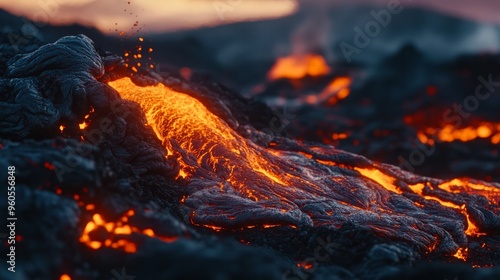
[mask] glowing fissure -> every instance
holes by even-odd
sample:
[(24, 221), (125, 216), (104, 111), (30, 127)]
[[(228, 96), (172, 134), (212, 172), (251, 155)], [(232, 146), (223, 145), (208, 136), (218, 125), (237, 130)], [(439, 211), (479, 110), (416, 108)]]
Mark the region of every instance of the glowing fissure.
[(395, 178), (389, 176), (384, 174), (378, 170), (374, 169), (365, 169), (356, 167), (355, 170), (359, 172), (364, 176), (369, 178), (373, 180), (388, 190), (395, 193), (402, 194), (403, 192), (397, 187), (394, 184), (396, 180)]
[[(170, 154), (180, 163), (180, 169), (177, 178), (184, 178), (190, 193), (179, 201), (190, 207), (191, 211), (189, 218), (192, 224), (218, 230), (226, 230), (242, 228), (308, 225), (338, 228), (346, 221), (356, 221), (378, 234), (393, 238), (402, 238), (428, 251), (441, 247), (440, 242), (450, 236), (436, 233), (435, 228), (443, 226), (444, 233), (451, 224), (464, 235), (475, 236), (482, 234), (470, 218), (465, 206), (450, 202), (424, 190), (429, 182), (410, 184), (383, 171), (381, 165), (372, 162), (373, 167), (365, 167), (329, 160), (335, 157), (335, 149), (327, 147), (310, 147), (305, 144), (300, 152), (295, 152), (261, 147), (233, 131), (226, 122), (214, 115), (198, 100), (186, 94), (172, 90), (163, 85), (143, 87), (135, 85), (128, 77), (108, 83), (124, 98), (138, 103), (144, 111), (148, 122)], [(456, 179), (448, 182), (440, 181), (433, 191), (447, 193), (452, 196), (465, 195), (481, 195), (490, 201), (489, 209), (498, 215), (499, 189), (477, 182)], [(410, 189), (425, 200), (411, 200), (406, 189)], [(457, 223), (456, 216), (450, 215), (450, 211), (464, 216), (467, 224)], [(429, 214), (426, 209), (434, 209), (443, 208), (442, 215)], [(451, 255), (456, 252), (457, 245), (443, 249)], [(404, 201), (405, 207), (398, 207), (389, 201), (393, 200)], [(374, 183), (382, 188), (373, 188)]]
[[(443, 200), (437, 197), (426, 194), (424, 194), (424, 190), (426, 186), (420, 183), (415, 185), (408, 185), (415, 193), (420, 195), (427, 200), (433, 200), (446, 207), (456, 209), (462, 213), (466, 217), (468, 224), (467, 229), (465, 233), (470, 236), (474, 236), (481, 235), (476, 225), (471, 221), (469, 216), (465, 208), (466, 206), (465, 204), (459, 205), (455, 203)], [(446, 182), (439, 185), (438, 188), (443, 189), (442, 186), (449, 186), (450, 182)], [(453, 182), (458, 182), (463, 183), (457, 179), (450, 181)], [(432, 188), (430, 184), (427, 184), (427, 187)], [(444, 189), (445, 191), (449, 190)], [(487, 196), (487, 194), (484, 195)]]

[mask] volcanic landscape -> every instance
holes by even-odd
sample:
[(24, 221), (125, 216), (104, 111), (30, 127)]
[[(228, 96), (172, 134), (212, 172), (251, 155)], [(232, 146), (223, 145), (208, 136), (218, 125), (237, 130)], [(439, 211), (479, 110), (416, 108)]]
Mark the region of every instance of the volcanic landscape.
[[(500, 54), (486, 53), (462, 55), (444, 61), (432, 58), (413, 44), (405, 44), (376, 63), (332, 64), (320, 50), (282, 56), (259, 67), (253, 64), (204, 71), (178, 66), (193, 57), (188, 54), (160, 72), (151, 57), (155, 52), (169, 57), (171, 49), (148, 45), (147, 38), (128, 36), (126, 50), (118, 53), (116, 44), (109, 51), (110, 39), (77, 34), (50, 33), (58, 38), (49, 43), (33, 37), (19, 45), (12, 45), (12, 32), (0, 34), (0, 182), (10, 181), (9, 166), (15, 166), (16, 278), (2, 266), (1, 279), (422, 279), (498, 279), (500, 275), (500, 138)], [(8, 254), (10, 246), (6, 239), (1, 255)], [(0, 207), (8, 209), (8, 199), (1, 199)], [(233, 82), (222, 83), (235, 71)], [(433, 14), (442, 21), (456, 21)], [(168, 40), (187, 41), (174, 36)]]

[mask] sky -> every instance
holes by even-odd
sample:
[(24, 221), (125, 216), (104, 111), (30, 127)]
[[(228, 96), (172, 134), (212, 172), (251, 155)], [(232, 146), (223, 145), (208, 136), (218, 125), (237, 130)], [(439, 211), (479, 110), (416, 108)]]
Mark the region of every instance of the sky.
[(114, 33), (116, 29), (120, 31), (126, 31), (138, 21), (138, 26), (143, 27), (143, 31), (150, 32), (160, 32), (226, 24), (239, 21), (244, 21), (275, 18), (293, 14), (298, 6), (297, 0), (171, 0), (16, 0), (12, 1), (0, 0), (0, 7), (14, 14), (24, 16), (31, 20), (42, 21), (57, 24), (79, 23), (88, 26), (94, 26), (106, 33)]
[[(298, 10), (300, 5), (336, 7), (347, 3), (351, 5), (372, 4), (384, 7), (388, 2), (397, 0), (282, 0), (16, 0), (12, 1), (0, 0), (0, 7), (14, 14), (24, 16), (31, 20), (60, 24), (77, 23), (96, 27), (106, 33), (113, 33), (130, 30), (137, 23), (136, 29), (141, 27), (143, 32), (160, 32), (196, 28), (203, 26), (215, 26), (234, 22), (276, 18), (292, 14)], [(477, 21), (500, 23), (500, 0), (399, 0), (403, 5), (418, 6)]]

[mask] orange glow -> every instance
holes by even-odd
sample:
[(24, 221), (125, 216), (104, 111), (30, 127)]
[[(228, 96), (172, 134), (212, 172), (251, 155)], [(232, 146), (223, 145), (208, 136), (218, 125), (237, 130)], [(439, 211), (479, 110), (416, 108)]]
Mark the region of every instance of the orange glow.
[(329, 74), (331, 70), (322, 56), (313, 54), (303, 55), (293, 56), (278, 58), (275, 64), (271, 69), (268, 74), (268, 80), (275, 80), (284, 78), (291, 79), (301, 79), (307, 76), (321, 76)]
[[(481, 195), (487, 198), (492, 201), (500, 202), (500, 189), (496, 187), (472, 182), (472, 180), (453, 179), (452, 181), (442, 183), (437, 187), (445, 191), (453, 193), (467, 193), (472, 194)], [(480, 232), (476, 225), (474, 225), (465, 209), (465, 204), (461, 208), (463, 212), (467, 219), (469, 225), (467, 229), (466, 234), (470, 236), (476, 236), (483, 235), (485, 234)]]
[(478, 227), (471, 221), (470, 217), (466, 211), (465, 209), (465, 205), (464, 204), (462, 208), (464, 215), (465, 215), (467, 220), (468, 226), (465, 232), (467, 236), (479, 236), (486, 235), (485, 233), (481, 233)]
[(409, 188), (414, 192), (420, 195), (423, 195), (423, 191), (425, 187), (425, 185), (421, 183), (419, 183), (415, 185), (408, 185)]
[(88, 125), (84, 122), (80, 124), (79, 125), (80, 130), (82, 130), (86, 128), (87, 126)]
[(302, 98), (305, 103), (312, 104), (316, 104), (324, 102), (328, 102), (329, 105), (334, 105), (339, 101), (343, 99), (347, 98), (350, 93), (350, 89), (349, 88), (352, 82), (351, 78), (345, 77), (338, 77), (333, 80), (319, 95), (308, 95)]
[(491, 123), (487, 123), (483, 122), (483, 123), (475, 125), (471, 125), (466, 127), (460, 128), (455, 128), (452, 124), (445, 125), (441, 128), (435, 128), (431, 127), (420, 129), (417, 134), (419, 140), (423, 143), (433, 145), (434, 143), (433, 137), (442, 142), (447, 142), (460, 141), (465, 142), (472, 141), (478, 139), (490, 139), (492, 144), (496, 144), (500, 143), (500, 124)]
[(477, 133), (478, 137), (483, 138), (487, 138), (491, 136), (492, 132), (492, 131), (488, 126), (482, 125), (477, 128)]
[(332, 139), (335, 140), (340, 140), (345, 139), (349, 136), (348, 135), (347, 133), (335, 133), (333, 134), (332, 135)]
[(490, 186), (477, 183), (474, 183), (473, 180), (467, 179), (453, 179), (453, 180), (443, 183), (438, 186), (439, 188), (449, 192), (456, 193), (472, 193), (485, 196), (494, 199), (500, 199), (500, 189), (493, 186)]
[(300, 267), (301, 267), (306, 270), (313, 268), (313, 264), (308, 262), (305, 262), (305, 261), (301, 263), (297, 263), (297, 266)]
[(330, 105), (336, 104), (338, 101), (344, 99), (348, 97), (350, 93), (350, 89), (349, 88), (352, 82), (351, 78), (345, 77), (339, 77), (335, 79), (321, 92), (320, 97), (325, 97)]
[[(481, 195), (493, 201), (499, 202), (500, 198), (500, 189), (493, 186), (489, 186), (458, 179), (454, 179), (440, 184), (436, 187), (444, 191), (452, 193), (463, 193), (461, 192), (472, 194)], [(424, 194), (425, 185), (420, 183), (415, 185), (408, 185), (413, 192), (422, 196), (427, 200), (434, 200), (446, 207), (456, 209), (462, 213), (467, 218), (467, 224), (466, 235), (475, 236), (486, 235), (480, 232), (479, 228), (474, 224), (466, 210), (466, 204), (459, 205), (436, 197), (428, 194)], [(429, 189), (435, 189), (430, 185), (428, 185)]]
[[(331, 160), (322, 160), (312, 153), (322, 154), (329, 152), (321, 147), (312, 147), (310, 153), (304, 152), (295, 153), (272, 149), (278, 144), (271, 142), (268, 148), (261, 147), (236, 132), (223, 120), (212, 113), (197, 99), (189, 95), (171, 89), (162, 84), (144, 87), (137, 86), (127, 77), (108, 83), (119, 92), (122, 98), (136, 102), (140, 105), (151, 128), (163, 145), (167, 154), (179, 163), (179, 171), (176, 177), (190, 184), (192, 180), (201, 174), (219, 179), (213, 181), (213, 187), (222, 189), (228, 184), (245, 199), (251, 202), (263, 203), (273, 199), (281, 199), (287, 202), (303, 195), (323, 197), (332, 191), (332, 180), (336, 182), (334, 186), (350, 187), (343, 183), (348, 178), (324, 173), (317, 173), (305, 166), (299, 167), (301, 176), (297, 176), (297, 165), (289, 166), (286, 157), (298, 155), (308, 158), (326, 166), (335, 166), (356, 171), (363, 176), (381, 186), (377, 191), (382, 194), (387, 191), (398, 194), (412, 191), (423, 198), (414, 204), (420, 207), (426, 207), (430, 205), (449, 208), (463, 216), (464, 234), (471, 236), (483, 235), (468, 214), (466, 205), (449, 201), (446, 192), (457, 193), (462, 191), (483, 196), (493, 202), (498, 203), (499, 193), (495, 186), (491, 186), (471, 180), (454, 179), (448, 182), (442, 181), (438, 183), (422, 182), (409, 185), (397, 180), (395, 175), (384, 173), (380, 169), (369, 167), (346, 166)], [(389, 211), (374, 200), (365, 202), (366, 207), (346, 204), (347, 209), (352, 210), (372, 211), (378, 215), (393, 215)], [(217, 222), (205, 223), (196, 223), (196, 212), (192, 210), (190, 220), (192, 224), (217, 231), (226, 230), (225, 225)], [(268, 228), (285, 225), (275, 224), (243, 224), (241, 228), (261, 227)], [(390, 234), (386, 229), (371, 225), (374, 231), (384, 234)], [(285, 202), (283, 208), (276, 209), (285, 215), (290, 211)], [(253, 186), (268, 186), (270, 191), (263, 192)], [(426, 247), (433, 249), (439, 241), (435, 240)], [(340, 139), (348, 136), (342, 133), (331, 137)], [(141, 232), (147, 235), (153, 234), (148, 229)], [(122, 228), (120, 232), (129, 232), (129, 228)], [(116, 226), (107, 231), (114, 233)], [(329, 217), (336, 214), (327, 212)], [(129, 227), (131, 232), (135, 232), (133, 227)], [(179, 200), (185, 204), (184, 197)]]
[[(201, 166), (206, 166), (215, 172), (225, 169), (225, 173), (229, 182), (245, 191), (247, 178), (253, 176), (263, 179), (271, 183), (286, 185), (286, 179), (276, 173), (272, 166), (260, 155), (253, 142), (248, 141), (235, 132), (223, 121), (214, 115), (198, 100), (183, 93), (174, 91), (161, 84), (157, 86), (139, 87), (133, 84), (129, 77), (108, 83), (119, 92), (122, 97), (139, 103), (145, 112), (148, 122), (152, 127), (158, 137), (164, 144), (169, 155), (174, 155), (173, 141), (177, 142), (182, 148), (196, 156), (196, 163), (186, 158), (179, 158), (180, 169), (177, 178), (189, 178)], [(244, 173), (244, 170), (253, 170), (254, 175)]]
[(467, 259), (468, 252), (468, 248), (459, 248), (457, 252), (453, 255), (455, 258), (460, 259), (464, 261), (468, 260)]
[(145, 229), (143, 232), (144, 234), (150, 236), (150, 237), (154, 236), (154, 231), (151, 229)]
[[(129, 217), (133, 216), (136, 213), (132, 210), (128, 210), (125, 214), (118, 222), (106, 222), (101, 214), (94, 214), (91, 221), (87, 223), (81, 236), (79, 241), (96, 250), (102, 247), (119, 248), (123, 249), (126, 253), (135, 253), (137, 250), (137, 245), (129, 240), (124, 239), (124, 235), (129, 235), (135, 233), (140, 233), (152, 237), (156, 237), (166, 242), (172, 242), (177, 239), (174, 237), (157, 237), (152, 229), (146, 229), (142, 230), (124, 223), (128, 221)], [(109, 236), (105, 241), (92, 240), (90, 236), (92, 232), (93, 232), (101, 228), (105, 230)], [(120, 238), (115, 238), (116, 235)]]
[(355, 167), (354, 169), (364, 176), (371, 179), (376, 182), (383, 187), (388, 190), (395, 193), (401, 194), (403, 193), (398, 187), (394, 185), (396, 179), (392, 177), (387, 175), (376, 169), (366, 169)]
[(494, 144), (500, 144), (500, 132), (498, 132), (498, 133), (494, 135), (491, 139), (491, 142)]
[(71, 278), (68, 274), (64, 274), (60, 276), (59, 280), (71, 280)]

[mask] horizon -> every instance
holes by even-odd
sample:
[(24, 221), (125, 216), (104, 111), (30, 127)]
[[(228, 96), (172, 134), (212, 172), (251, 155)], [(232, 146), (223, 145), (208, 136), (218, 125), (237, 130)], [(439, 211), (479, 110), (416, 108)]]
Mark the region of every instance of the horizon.
[[(58, 26), (76, 24), (95, 28), (108, 35), (138, 31), (145, 33), (157, 33), (178, 31), (225, 25), (233, 23), (274, 19), (289, 16), (306, 7), (314, 9), (320, 9), (336, 7), (345, 4), (338, 0), (311, 0), (306, 3), (296, 0), (228, 0), (214, 1), (198, 0), (186, 1), (172, 0), (167, 3), (158, 3), (154, 0), (133, 1), (119, 0), (98, 1), (94, 0), (54, 0), (44, 3), (38, 2), (38, 5), (33, 5), (31, 0), (17, 0), (19, 1), (0, 4), (0, 8), (16, 16), (22, 16), (32, 21), (46, 23)], [(474, 2), (450, 0), (436, 2), (429, 0), (423, 0), (418, 3), (401, 0), (402, 4), (425, 9), (465, 19), (486, 23), (500, 24), (500, 19), (494, 11), (500, 10), (500, 3), (492, 0), (483, 0)], [(347, 6), (382, 6), (394, 0), (360, 0), (355, 3), (350, 2)], [(85, 15), (94, 15), (90, 18)]]

